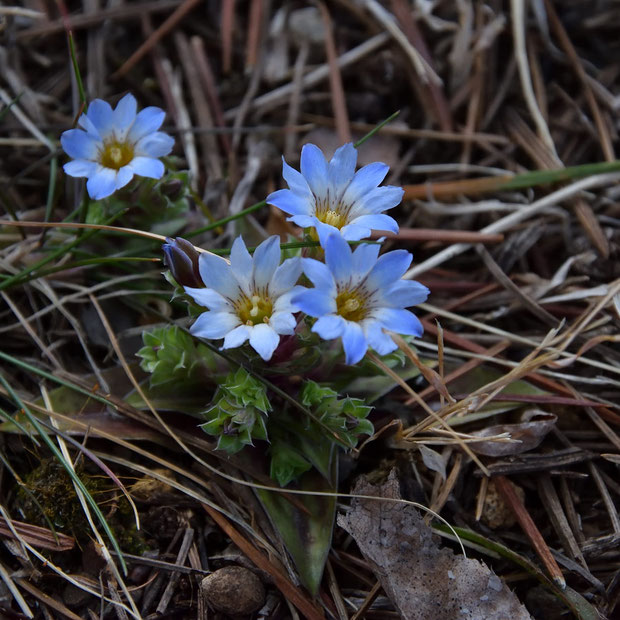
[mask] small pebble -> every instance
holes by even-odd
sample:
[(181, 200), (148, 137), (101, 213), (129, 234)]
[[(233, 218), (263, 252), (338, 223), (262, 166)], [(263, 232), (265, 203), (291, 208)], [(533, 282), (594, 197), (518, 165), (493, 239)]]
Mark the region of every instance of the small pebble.
[(265, 591), (262, 582), (251, 570), (238, 566), (229, 566), (218, 570), (203, 579), (201, 583), (201, 591), (208, 605), (218, 611), (232, 616), (252, 614), (263, 606), (265, 598)]

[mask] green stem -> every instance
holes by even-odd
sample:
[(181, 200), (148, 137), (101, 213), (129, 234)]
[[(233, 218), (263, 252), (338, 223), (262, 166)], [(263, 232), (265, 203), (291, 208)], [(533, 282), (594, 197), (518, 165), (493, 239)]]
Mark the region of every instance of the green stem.
[(72, 30), (70, 31), (68, 33), (68, 41), (71, 59), (74, 72), (76, 79), (80, 99), (85, 106), (87, 101), (84, 87), (79, 68)]
[(185, 238), (190, 238), (207, 231), (212, 230), (226, 224), (231, 221), (241, 218), (267, 205), (264, 200), (243, 210), (238, 213), (214, 222), (208, 225), (185, 234)]
[(366, 141), (373, 136), (385, 126), (393, 120), (400, 114), (400, 110), (398, 110), (395, 112), (386, 119), (380, 123), (354, 144), (355, 147), (358, 148)]

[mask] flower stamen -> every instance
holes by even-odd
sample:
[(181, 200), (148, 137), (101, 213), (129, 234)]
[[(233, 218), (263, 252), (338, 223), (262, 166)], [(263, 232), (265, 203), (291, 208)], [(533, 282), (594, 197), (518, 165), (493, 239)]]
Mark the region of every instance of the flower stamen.
[(238, 316), (245, 325), (249, 326), (253, 326), (263, 322), (268, 323), (272, 313), (273, 307), (271, 300), (267, 297), (264, 298), (257, 294), (255, 294), (250, 297), (244, 297), (237, 306), (238, 310)]
[(336, 298), (337, 313), (346, 320), (359, 322), (366, 317), (367, 313), (366, 301), (357, 288), (353, 290), (345, 290), (339, 293)]
[(103, 148), (100, 152), (100, 162), (102, 166), (117, 170), (130, 163), (134, 157), (134, 149), (133, 145), (127, 142), (119, 142), (115, 140), (104, 144)]

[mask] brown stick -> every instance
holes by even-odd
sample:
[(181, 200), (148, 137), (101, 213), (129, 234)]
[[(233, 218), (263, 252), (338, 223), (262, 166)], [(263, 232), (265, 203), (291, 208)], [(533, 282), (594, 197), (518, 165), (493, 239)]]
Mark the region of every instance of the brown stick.
[(414, 228), (401, 228), (397, 234), (386, 231), (374, 231), (371, 235), (371, 239), (377, 239), (385, 237), (402, 241), (432, 241), (450, 244), (462, 242), (465, 243), (501, 243), (504, 239), (504, 234), (487, 234), (474, 231), (445, 230), (441, 229)]
[(172, 30), (173, 30), (183, 17), (193, 9), (202, 0), (185, 0), (154, 32), (129, 58), (111, 77), (111, 79), (118, 79), (130, 71), (150, 50), (155, 45)]
[(553, 5), (549, 0), (545, 0), (545, 7), (551, 26), (557, 35), (561, 45), (574, 67), (578, 78), (582, 84), (585, 97), (595, 122), (601, 142), (601, 148), (606, 160), (611, 161), (615, 161), (615, 156), (612, 143), (599, 108), (586, 75), (585, 71), (572, 43), (564, 27), (561, 22)]
[(343, 144), (351, 141), (351, 134), (341, 73), (337, 62), (338, 58), (336, 47), (333, 35), (332, 20), (328, 10), (323, 2), (319, 2), (318, 6), (320, 10), (325, 30), (325, 49), (329, 67), (329, 78), (332, 103), (339, 142)]
[(404, 192), (404, 199), (412, 200), (415, 199), (424, 199), (445, 197), (460, 194), (476, 194), (500, 190), (505, 183), (513, 178), (512, 174), (493, 177), (485, 177), (455, 181), (428, 183), (403, 186)]
[[(68, 14), (72, 31), (91, 27), (107, 20), (122, 21), (138, 18), (146, 14), (169, 11), (180, 4), (180, 0), (156, 0), (152, 2), (144, 2), (132, 4), (124, 3), (117, 7), (101, 10), (95, 13), (83, 14)], [(66, 26), (65, 17), (33, 27), (17, 33), (16, 38), (19, 42), (39, 36), (56, 34), (65, 30)]]
[(562, 572), (544, 539), (521, 500), (517, 495), (512, 485), (508, 479), (503, 476), (495, 476), (493, 480), (497, 489), (511, 509), (524, 532), (529, 539), (540, 558), (553, 580), (560, 588), (565, 589), (566, 583)]

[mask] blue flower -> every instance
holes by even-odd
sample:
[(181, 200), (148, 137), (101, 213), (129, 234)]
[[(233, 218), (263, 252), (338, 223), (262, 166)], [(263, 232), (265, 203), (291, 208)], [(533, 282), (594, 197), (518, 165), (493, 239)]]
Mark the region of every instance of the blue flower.
[(252, 257), (247, 250), (242, 238), (238, 237), (233, 244), (229, 262), (215, 254), (204, 253), (199, 256), (199, 268), (200, 276), (206, 288), (184, 287), (186, 292), (200, 305), (210, 310), (200, 315), (190, 330), (193, 335), (208, 339), (224, 338), (223, 349), (239, 347), (247, 341), (266, 362), (270, 359), (279, 342), (280, 335), (293, 335), (297, 322), (293, 315), (298, 309), (291, 304), (291, 297), (304, 288), (296, 285), (302, 270), (301, 259), (297, 257), (288, 259), (281, 264), (279, 236), (272, 236), (258, 246)]
[(87, 177), (87, 190), (92, 199), (104, 198), (128, 184), (134, 174), (157, 179), (161, 178), (164, 172), (164, 165), (158, 158), (167, 155), (172, 150), (174, 139), (159, 130), (166, 113), (158, 107), (148, 107), (137, 113), (137, 100), (129, 93), (119, 101), (114, 111), (107, 102), (97, 99), (91, 102), (86, 113), (80, 116), (78, 123), (83, 129), (72, 129), (64, 132), (61, 136), (62, 147), (73, 160), (64, 165), (65, 172), (72, 177)]
[(347, 364), (355, 364), (363, 358), (368, 348), (371, 347), (382, 356), (394, 350), (398, 347), (385, 330), (407, 335), (422, 336), (423, 328), (417, 317), (405, 308), (425, 301), (429, 293), (428, 289), (420, 283), (401, 279), (411, 263), (412, 255), (404, 250), (391, 251), (378, 258), (379, 244), (361, 244), (353, 252), (341, 235), (333, 233), (328, 236), (324, 245), (325, 253), (325, 264), (310, 258), (304, 259), (303, 271), (316, 287), (293, 295), (292, 303), (305, 313), (318, 318), (311, 330), (326, 340), (341, 338)]
[(386, 230), (398, 233), (398, 226), (395, 220), (382, 212), (399, 204), (404, 193), (402, 188), (391, 186), (378, 187), (390, 168), (385, 164), (377, 162), (365, 166), (356, 172), (357, 151), (351, 143), (344, 145), (337, 150), (331, 160), (327, 162), (320, 149), (312, 144), (303, 145), (301, 156), (301, 173), (293, 169), (283, 159), (283, 176), (290, 188), (273, 192), (265, 200), (290, 215), (288, 219), (303, 228), (314, 227), (322, 246), (330, 232), (338, 230), (346, 240), (358, 240), (368, 237), (373, 229)]

